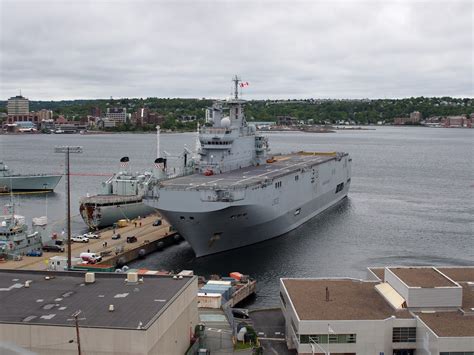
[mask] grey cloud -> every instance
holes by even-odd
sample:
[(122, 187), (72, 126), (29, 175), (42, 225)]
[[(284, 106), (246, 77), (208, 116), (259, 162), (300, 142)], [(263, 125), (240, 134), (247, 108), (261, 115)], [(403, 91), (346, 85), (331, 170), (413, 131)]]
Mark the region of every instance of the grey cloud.
[(427, 96), (473, 96), (472, 60), (473, 46), (471, 15), (473, 10), (471, 1), (327, 1), (53, 1), (26, 1), (0, 0), (1, 32), (0, 94), (3, 99), (16, 94), (19, 87), (30, 99), (94, 98), (115, 97), (223, 97), (229, 92), (231, 75), (238, 73), (252, 84), (245, 92), (246, 98), (291, 98), (324, 97), (345, 98)]

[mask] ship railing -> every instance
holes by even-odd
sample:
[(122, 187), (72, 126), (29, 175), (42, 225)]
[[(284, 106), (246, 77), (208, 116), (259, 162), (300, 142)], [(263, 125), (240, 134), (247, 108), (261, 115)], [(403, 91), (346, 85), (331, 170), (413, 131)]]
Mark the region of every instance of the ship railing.
[(206, 127), (204, 127), (200, 129), (200, 134), (229, 134), (233, 131), (231, 129), (225, 128)]

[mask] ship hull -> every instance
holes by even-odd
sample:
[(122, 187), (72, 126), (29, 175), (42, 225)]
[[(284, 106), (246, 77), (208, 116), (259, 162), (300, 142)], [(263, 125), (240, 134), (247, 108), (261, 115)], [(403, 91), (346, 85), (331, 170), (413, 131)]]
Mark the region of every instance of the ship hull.
[[(284, 234), (296, 228), (347, 197), (351, 182), (350, 159), (347, 155), (339, 159), (335, 158), (317, 161), (309, 161), (306, 166), (299, 164), (297, 169), (289, 169), (277, 163), (271, 165), (210, 177), (206, 185), (200, 184), (197, 177), (190, 177), (188, 181), (194, 181), (193, 186), (184, 187), (182, 178), (175, 183), (171, 180), (165, 181), (159, 192), (159, 197), (154, 205), (165, 219), (189, 242), (197, 257), (209, 255), (258, 243)], [(252, 171), (262, 182), (254, 184), (246, 184)], [(243, 180), (236, 180), (236, 175), (242, 175)], [(268, 178), (272, 171), (277, 172), (275, 176)]]
[(20, 191), (53, 191), (61, 179), (62, 175), (40, 175), (36, 176), (20, 176), (0, 177), (0, 187), (5, 187), (9, 192), (10, 190), (15, 192)]
[[(309, 202), (299, 208), (299, 213), (295, 215), (296, 210), (292, 210), (280, 215), (275, 214), (274, 209), (261, 205), (244, 205), (226, 208), (216, 211), (197, 214), (193, 213), (173, 212), (159, 209), (160, 213), (177, 229), (190, 244), (197, 257), (209, 255), (247, 246), (265, 241), (282, 235), (289, 232), (318, 215), (347, 197), (348, 186), (336, 196), (332, 191)], [(243, 218), (228, 221), (230, 215), (243, 215), (247, 215)], [(182, 217), (189, 219), (192, 215), (193, 219), (192, 223), (183, 223)], [(221, 234), (216, 235), (216, 231)]]
[(95, 229), (107, 227), (112, 225), (121, 219), (133, 219), (140, 216), (143, 217), (155, 212), (156, 212), (156, 209), (146, 205), (142, 202), (135, 202), (137, 203), (118, 204), (110, 206), (91, 205), (81, 204), (80, 211), (81, 216), (90, 229), (96, 230)]

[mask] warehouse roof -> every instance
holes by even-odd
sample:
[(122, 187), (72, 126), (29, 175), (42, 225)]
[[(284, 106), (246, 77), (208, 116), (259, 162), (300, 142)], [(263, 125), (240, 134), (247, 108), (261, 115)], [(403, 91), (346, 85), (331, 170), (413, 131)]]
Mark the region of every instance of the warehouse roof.
[(455, 287), (459, 285), (457, 285), (444, 275), (432, 267), (390, 267), (389, 270), (391, 271), (408, 286), (411, 287), (433, 288), (436, 287)]
[[(399, 311), (395, 311), (383, 298), (376, 290), (375, 287), (379, 282), (373, 282), (350, 279), (282, 279), (284, 285), (295, 308), (299, 318), (302, 320), (362, 320), (385, 319), (393, 315), (399, 318), (413, 318), (407, 310)], [(326, 300), (326, 287), (328, 290), (330, 300)]]
[(447, 276), (453, 280), (457, 282), (474, 282), (474, 266), (469, 266), (471, 267), (437, 267), (437, 269)]
[[(196, 277), (184, 277), (180, 279), (174, 279), (169, 276), (140, 275), (144, 280), (138, 283), (126, 283), (126, 274), (108, 273), (95, 273), (95, 283), (88, 284), (84, 283), (84, 273), (76, 272), (57, 272), (35, 271), (4, 270), (0, 272), (0, 323), (42, 324), (53, 325), (73, 325), (71, 314), (81, 309), (80, 324), (84, 327), (98, 327), (136, 329), (140, 326), (143, 330), (148, 328), (185, 288), (193, 281)], [(114, 304), (114, 312), (109, 312), (110, 304)], [(25, 281), (29, 281), (29, 287), (25, 287)]]
[(474, 337), (474, 316), (470, 315), (465, 315), (460, 311), (454, 311), (450, 312), (435, 312), (429, 313), (419, 312), (415, 313), (434, 333), (440, 337)]

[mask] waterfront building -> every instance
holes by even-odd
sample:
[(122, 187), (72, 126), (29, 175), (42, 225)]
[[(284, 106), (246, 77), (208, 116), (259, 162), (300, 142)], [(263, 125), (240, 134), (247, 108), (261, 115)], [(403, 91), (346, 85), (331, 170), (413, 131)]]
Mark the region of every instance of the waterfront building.
[(2, 305), (0, 313), (0, 354), (4, 344), (11, 344), (37, 354), (53, 354), (76, 355), (78, 351), (74, 314), (77, 315), (81, 350), (85, 354), (184, 354), (189, 346), (193, 330), (198, 321), (197, 294), (197, 276), (166, 276), (111, 273), (84, 273), (74, 272), (1, 270), (0, 275), (0, 301)]
[(422, 115), (419, 111), (415, 111), (410, 114), (410, 119), (411, 123), (419, 123), (422, 119)]
[(8, 100), (7, 107), (8, 115), (28, 115), (29, 113), (29, 100), (21, 95), (17, 95), (17, 96), (9, 98)]
[(115, 120), (111, 120), (107, 118), (101, 118), (96, 121), (96, 126), (100, 129), (108, 128), (112, 128), (116, 127), (116, 122)]
[(36, 114), (38, 117), (39, 122), (43, 121), (44, 120), (49, 120), (53, 119), (53, 112), (52, 110), (42, 109), (41, 110), (36, 112)]
[(95, 117), (101, 117), (101, 111), (100, 107), (96, 106), (97, 107), (92, 107), (90, 110), (90, 116)]
[(474, 267), (387, 267), (385, 268), (368, 268), (368, 280), (345, 278), (309, 279), (299, 279), (285, 278), (280, 280), (280, 300), (286, 326), (286, 341), (290, 349), (296, 349), (299, 354), (347, 354), (442, 355), (472, 355), (474, 350)]
[(299, 124), (299, 120), (297, 118), (290, 116), (277, 116), (277, 125), (284, 126), (292, 126), (297, 125)]
[(109, 121), (114, 121), (116, 125), (123, 124), (127, 123), (127, 113), (126, 108), (107, 108), (106, 119), (107, 117)]

